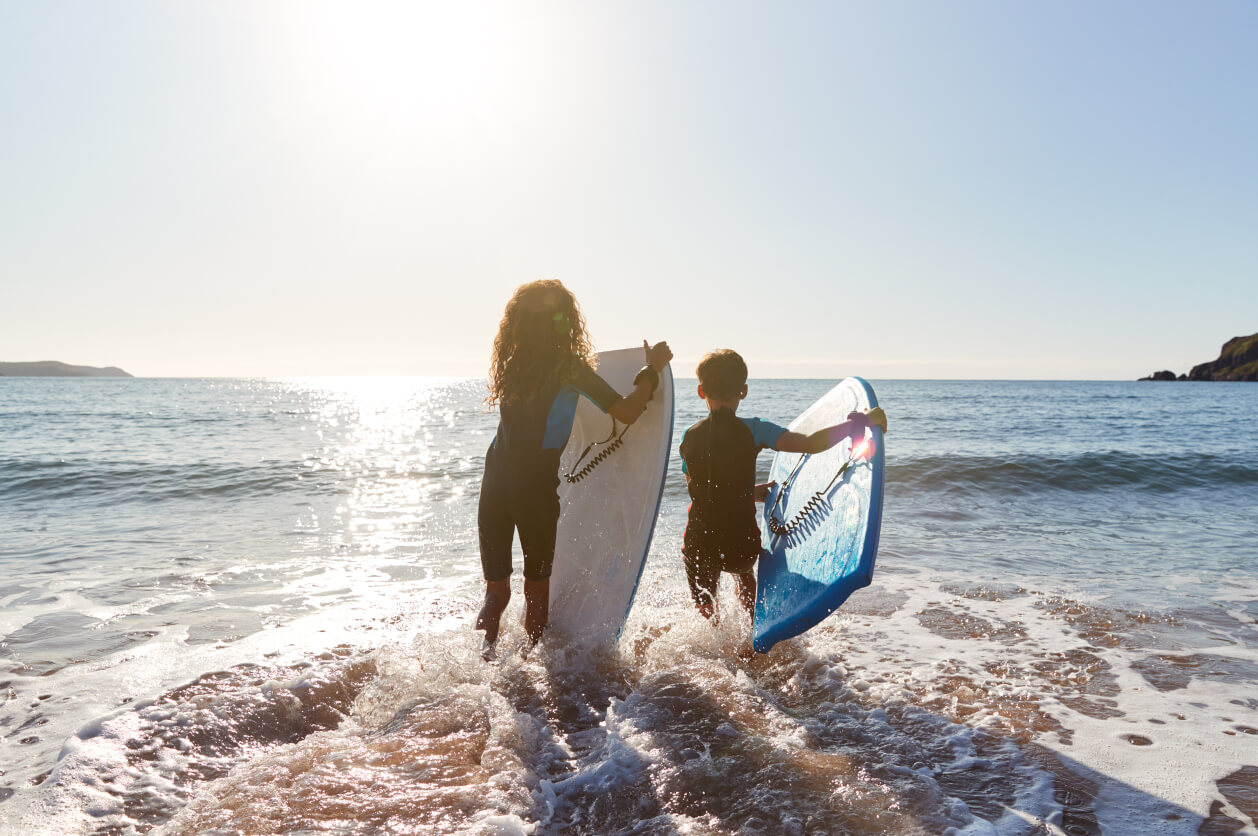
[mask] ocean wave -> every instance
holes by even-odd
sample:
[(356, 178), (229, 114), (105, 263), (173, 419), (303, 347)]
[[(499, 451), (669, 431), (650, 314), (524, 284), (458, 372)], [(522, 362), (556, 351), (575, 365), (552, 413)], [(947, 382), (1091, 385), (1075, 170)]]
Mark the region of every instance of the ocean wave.
[[(0, 459), (0, 499), (10, 502), (70, 500), (104, 503), (182, 499), (232, 498), (296, 493), (308, 495), (336, 494), (353, 489), (363, 478), (392, 483), (409, 480), (451, 479), (480, 481), (481, 468), (461, 466), (379, 470), (369, 467), (349, 471), (339, 468), (311, 468), (299, 461), (280, 460), (251, 463), (210, 463), (95, 462), (82, 460)], [(1164, 456), (1112, 451), (1079, 453), (1075, 455), (947, 456), (888, 457), (886, 479), (895, 491), (971, 495), (998, 492), (1005, 495), (1025, 495), (1054, 491), (1083, 493), (1119, 490), (1169, 493), (1189, 489), (1258, 486), (1258, 463), (1216, 455), (1180, 455)], [(666, 499), (685, 501), (686, 490), (678, 467), (666, 487)]]
[(985, 493), (996, 491), (1008, 494), (1032, 494), (1046, 491), (1099, 492), (1118, 489), (1167, 493), (1194, 488), (1258, 485), (1258, 463), (1239, 461), (1216, 455), (1183, 455), (1161, 456), (1112, 451), (1083, 453), (1067, 456), (930, 456), (887, 462), (886, 480), (900, 489), (948, 493)]
[(391, 481), (411, 479), (466, 478), (479, 472), (447, 470), (375, 471), (350, 472), (334, 468), (312, 469), (294, 461), (261, 462), (254, 464), (218, 463), (164, 464), (137, 462), (108, 462), (28, 460), (0, 460), (0, 497), (8, 502), (34, 502), (58, 500), (86, 501), (104, 504), (177, 499), (202, 499), (264, 496), (292, 492), (308, 495), (341, 493), (350, 490), (364, 477)]

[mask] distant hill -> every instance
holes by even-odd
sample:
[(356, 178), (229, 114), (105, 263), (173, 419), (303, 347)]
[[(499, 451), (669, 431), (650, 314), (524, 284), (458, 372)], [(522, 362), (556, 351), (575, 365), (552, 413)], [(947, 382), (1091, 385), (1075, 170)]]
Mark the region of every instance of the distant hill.
[(1236, 337), (1228, 341), (1222, 346), (1220, 355), (1216, 360), (1196, 365), (1186, 374), (1176, 375), (1169, 370), (1156, 372), (1142, 380), (1172, 381), (1177, 380), (1208, 381), (1258, 381), (1258, 333), (1243, 337)]
[(57, 361), (38, 361), (36, 362), (0, 362), (0, 377), (124, 377), (129, 378), (134, 376), (119, 368), (115, 367), (99, 367), (71, 365)]

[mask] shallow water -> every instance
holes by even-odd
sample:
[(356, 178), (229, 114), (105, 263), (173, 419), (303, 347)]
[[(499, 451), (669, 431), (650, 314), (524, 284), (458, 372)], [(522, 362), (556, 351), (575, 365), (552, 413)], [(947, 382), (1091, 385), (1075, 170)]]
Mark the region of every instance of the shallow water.
[[(1258, 833), (1258, 429), (1258, 388), (1237, 384), (1058, 383), (874, 381), (890, 417), (884, 531), (875, 580), (818, 629), (746, 664), (737, 656), (749, 630), (724, 584), (724, 621), (715, 628), (692, 612), (679, 556), (686, 490), (674, 466), (641, 590), (617, 653), (589, 659), (548, 642), (524, 654), (516, 600), (497, 664), (484, 663), (469, 624), (481, 593), (473, 516), (480, 472), (496, 419), (480, 406), (481, 383), (449, 379), (187, 380), (6, 380), (0, 385), (0, 831), (16, 833), (627, 833)], [(832, 385), (831, 381), (754, 381), (742, 413), (785, 423)], [(689, 382), (678, 381), (678, 431), (701, 416)]]

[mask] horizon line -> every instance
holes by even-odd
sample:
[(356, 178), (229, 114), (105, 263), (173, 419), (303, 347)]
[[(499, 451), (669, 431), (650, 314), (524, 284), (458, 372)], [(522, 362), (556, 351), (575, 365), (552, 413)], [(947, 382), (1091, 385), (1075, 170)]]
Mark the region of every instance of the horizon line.
[[(487, 379), (474, 375), (374, 373), (334, 374), (230, 375), (142, 375), (128, 373), (128, 377), (93, 375), (0, 375), (0, 379), (91, 380), (115, 381), (142, 380), (266, 380), (341, 379), (366, 378), (393, 379), (422, 379), (472, 381)], [(1245, 381), (1192, 381), (1186, 380), (1158, 381), (1138, 378), (1116, 377), (937, 377), (872, 375), (814, 376), (792, 375), (748, 376), (748, 381), (765, 380), (842, 380), (848, 377), (860, 377), (870, 380), (924, 382), (1151, 382), (1155, 383), (1210, 382), (1249, 382)], [(673, 374), (674, 380), (697, 380), (696, 376)]]

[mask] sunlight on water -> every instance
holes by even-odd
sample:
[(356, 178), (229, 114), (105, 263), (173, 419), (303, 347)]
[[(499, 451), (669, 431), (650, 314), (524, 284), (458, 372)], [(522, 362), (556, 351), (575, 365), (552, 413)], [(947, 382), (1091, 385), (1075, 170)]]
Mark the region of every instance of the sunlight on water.
[(352, 482), (343, 503), (335, 509), (345, 535), (366, 552), (383, 553), (407, 545), (415, 529), (440, 508), (440, 504), (465, 501), (472, 481), (468, 476), (478, 476), (484, 459), (442, 445), (443, 437), (450, 433), (467, 405), (458, 382), (442, 378), (321, 378), (293, 381), (302, 387), (299, 396), (310, 404), (315, 433), (321, 444), (317, 451), (306, 454), (304, 465), (308, 472), (330, 471), (343, 474)]

